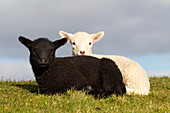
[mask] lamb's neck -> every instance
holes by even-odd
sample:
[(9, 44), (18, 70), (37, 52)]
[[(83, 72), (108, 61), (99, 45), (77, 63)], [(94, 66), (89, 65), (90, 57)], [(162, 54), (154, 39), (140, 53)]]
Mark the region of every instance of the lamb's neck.
[(54, 64), (55, 60), (55, 58), (52, 60), (51, 61), (47, 66), (43, 67), (42, 67), (39, 65), (31, 61), (30, 62), (32, 67), (33, 73), (34, 71), (35, 76), (40, 76), (46, 71)]
[(92, 55), (92, 52), (90, 52), (89, 55)]
[(44, 67), (46, 68), (44, 68), (33, 66), (32, 66), (33, 71), (36, 77), (37, 76), (41, 76), (48, 68)]
[(92, 56), (93, 55), (91, 51), (89, 54), (89, 56)]

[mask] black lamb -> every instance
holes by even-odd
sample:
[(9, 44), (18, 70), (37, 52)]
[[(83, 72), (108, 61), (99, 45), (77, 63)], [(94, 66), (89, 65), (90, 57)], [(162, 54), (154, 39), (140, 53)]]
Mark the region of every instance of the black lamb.
[(121, 73), (116, 64), (111, 60), (105, 58), (101, 59), (93, 58), (95, 57), (85, 56), (68, 57), (60, 58), (55, 58), (55, 53), (56, 49), (63, 45), (68, 41), (64, 38), (53, 42), (45, 38), (40, 38), (36, 40), (32, 41), (24, 37), (20, 36), (19, 41), (29, 49), (30, 53), (30, 62), (32, 66), (33, 71), (41, 93), (45, 93), (52, 94), (59, 92), (63, 92), (67, 90), (68, 89), (74, 88), (78, 90), (80, 90), (85, 87), (90, 85), (93, 89), (93, 94), (111, 95), (110, 94), (122, 95), (126, 93), (125, 85), (124, 85)]

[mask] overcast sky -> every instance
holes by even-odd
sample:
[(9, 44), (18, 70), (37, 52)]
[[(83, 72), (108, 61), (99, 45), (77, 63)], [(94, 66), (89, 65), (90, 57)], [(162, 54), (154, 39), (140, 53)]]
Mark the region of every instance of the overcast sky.
[[(72, 33), (83, 31), (93, 34), (104, 30), (105, 34), (104, 37), (98, 42), (94, 44), (93, 53), (101, 54), (120, 55), (128, 57), (140, 63), (148, 73), (161, 73), (160, 75), (164, 73), (166, 76), (170, 76), (170, 0), (0, 0), (0, 71), (0, 78), (9, 79), (21, 79), (25, 78), (27, 80), (34, 78), (32, 72), (28, 59), (29, 54), (27, 49), (24, 46), (20, 44), (17, 38), (21, 35), (33, 39), (40, 37), (46, 37), (52, 40), (61, 39), (58, 32), (61, 30)], [(71, 55), (71, 45), (68, 43), (57, 51), (57, 56), (66, 56)]]

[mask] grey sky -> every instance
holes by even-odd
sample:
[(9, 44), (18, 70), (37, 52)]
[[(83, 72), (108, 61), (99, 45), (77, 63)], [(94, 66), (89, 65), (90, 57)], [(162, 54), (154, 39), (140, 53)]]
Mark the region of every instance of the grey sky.
[[(27, 56), (27, 52), (23, 49), (24, 47), (18, 42), (17, 38), (20, 34), (33, 39), (42, 36), (47, 37), (53, 40), (60, 38), (58, 31), (62, 30), (68, 32), (74, 33), (78, 31), (85, 31), (89, 33), (95, 33), (100, 31), (104, 31), (105, 35), (101, 41), (97, 42), (94, 46), (94, 53), (109, 54), (118, 54), (126, 56), (132, 56), (149, 54), (159, 54), (166, 53), (170, 52), (170, 36), (170, 21), (169, 23), (170, 17), (170, 4), (169, 0), (56, 0), (16, 0), (1, 0), (0, 4), (0, 56), (7, 57), (12, 57), (16, 58), (23, 57)], [(62, 52), (59, 52), (59, 55), (67, 55), (71, 53), (71, 49), (68, 43), (66, 46), (62, 48)]]
[[(138, 62), (148, 71), (155, 73), (160, 72), (160, 73), (164, 72), (169, 73), (170, 59), (170, 12), (170, 0), (0, 0), (0, 69), (4, 71), (0, 71), (0, 80), (2, 76), (6, 79), (20, 79), (24, 78), (29, 79), (34, 79), (32, 71), (28, 61), (28, 50), (23, 45), (18, 42), (18, 36), (22, 35), (31, 39), (35, 39), (39, 37), (47, 37), (51, 40), (61, 39), (58, 32), (61, 30), (68, 32), (73, 33), (80, 31), (84, 31), (90, 33), (94, 33), (104, 31), (105, 33), (104, 37), (94, 45), (93, 53), (104, 54), (116, 54), (125, 56), (134, 59)], [(69, 43), (68, 43), (57, 51), (57, 56), (66, 56), (71, 55), (71, 47)]]

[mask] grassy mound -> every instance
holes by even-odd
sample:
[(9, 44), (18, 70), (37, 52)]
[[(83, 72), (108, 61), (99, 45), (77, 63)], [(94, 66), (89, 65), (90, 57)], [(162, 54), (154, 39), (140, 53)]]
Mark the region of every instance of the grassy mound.
[(72, 90), (69, 90), (63, 94), (47, 95), (39, 94), (38, 86), (36, 82), (34, 81), (21, 81), (17, 82), (5, 81), (0, 81), (0, 111), (1, 113), (6, 112), (28, 112), (32, 113), (43, 112), (50, 112), (54, 113), (59, 112), (64, 112), (62, 113), (69, 112), (75, 113), (78, 112), (94, 112), (92, 113), (99, 112), (103, 113), (106, 112), (160, 112), (168, 112), (170, 108), (170, 104), (169, 106), (170, 100), (170, 78), (168, 77), (151, 77), (150, 80), (151, 87), (150, 94), (147, 96), (133, 95), (127, 95), (123, 97), (119, 96), (117, 97), (113, 95), (107, 98), (99, 99), (95, 99), (93, 96), (85, 94), (85, 92)]

